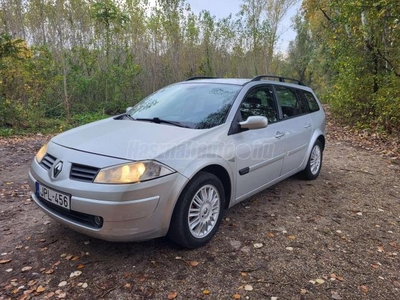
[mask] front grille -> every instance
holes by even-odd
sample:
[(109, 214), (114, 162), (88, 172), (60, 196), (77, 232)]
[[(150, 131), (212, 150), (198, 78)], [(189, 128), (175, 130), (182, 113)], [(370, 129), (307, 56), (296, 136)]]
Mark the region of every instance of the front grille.
[(43, 158), (40, 163), (41, 166), (47, 170), (49, 170), (54, 164), (57, 159), (53, 156), (47, 153)]
[(71, 169), (70, 175), (70, 179), (88, 182), (93, 182), (99, 170), (98, 168), (82, 165), (76, 164), (72, 164)]
[(40, 203), (48, 209), (53, 212), (58, 214), (65, 218), (86, 226), (97, 229), (101, 228), (103, 224), (103, 218), (101, 217), (97, 217), (100, 221), (96, 222), (95, 220), (96, 216), (79, 212), (70, 210), (71, 211), (69, 211), (58, 206), (45, 200), (38, 195), (37, 196), (37, 197)]

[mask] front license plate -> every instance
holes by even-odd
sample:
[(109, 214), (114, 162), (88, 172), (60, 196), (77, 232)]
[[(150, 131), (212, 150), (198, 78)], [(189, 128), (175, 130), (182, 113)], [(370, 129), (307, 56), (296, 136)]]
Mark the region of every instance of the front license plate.
[(43, 199), (54, 204), (63, 208), (66, 209), (70, 210), (71, 195), (59, 192), (42, 185), (38, 181), (36, 184), (36, 193)]

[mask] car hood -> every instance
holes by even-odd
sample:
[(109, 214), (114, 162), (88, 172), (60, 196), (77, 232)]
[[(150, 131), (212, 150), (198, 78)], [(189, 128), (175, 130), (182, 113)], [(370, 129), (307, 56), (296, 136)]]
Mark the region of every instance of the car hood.
[(214, 129), (203, 129), (205, 130), (183, 128), (165, 124), (157, 124), (149, 122), (126, 120), (117, 120), (109, 118), (72, 129), (53, 138), (52, 142), (64, 147), (81, 151), (113, 157), (131, 160), (141, 160), (163, 158), (171, 155), (171, 151), (176, 151), (176, 149), (182, 149), (183, 145), (202, 138), (208, 132)]

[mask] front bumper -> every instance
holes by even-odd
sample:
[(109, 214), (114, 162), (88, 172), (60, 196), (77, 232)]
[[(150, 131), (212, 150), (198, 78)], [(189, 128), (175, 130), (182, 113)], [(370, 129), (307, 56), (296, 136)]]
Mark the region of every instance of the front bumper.
[[(73, 180), (69, 179), (69, 172), (70, 162), (63, 160), (65, 170), (56, 181), (51, 175), (52, 169), (46, 170), (33, 159), (28, 179), (32, 198), (41, 209), (52, 218), (74, 230), (93, 237), (109, 241), (142, 241), (166, 235), (175, 204), (183, 188), (187, 182), (187, 178), (177, 173), (153, 180), (141, 183), (120, 185), (98, 184)], [(53, 205), (40, 197), (36, 192), (36, 182), (48, 187), (71, 195), (71, 210), (68, 211)], [(75, 152), (79, 152), (78, 162), (92, 160), (95, 155), (64, 148), (74, 158)], [(109, 158), (104, 158), (102, 164), (109, 165), (121, 163), (121, 159)], [(102, 217), (102, 226), (96, 226), (93, 221), (93, 217)], [(55, 157), (72, 157), (69, 155), (62, 155), (55, 153)]]

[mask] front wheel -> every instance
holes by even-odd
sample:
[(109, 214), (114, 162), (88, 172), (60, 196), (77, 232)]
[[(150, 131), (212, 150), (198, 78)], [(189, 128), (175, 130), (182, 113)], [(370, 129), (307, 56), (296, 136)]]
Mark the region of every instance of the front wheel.
[(305, 179), (312, 180), (316, 179), (319, 175), (322, 165), (323, 151), (321, 141), (317, 140), (314, 145), (311, 151), (306, 168), (302, 171), (302, 174)]
[(187, 248), (196, 248), (204, 245), (209, 242), (217, 231), (222, 218), (225, 200), (225, 194), (223, 186), (221, 182), (215, 175), (204, 172), (200, 172), (190, 181), (181, 194), (175, 207), (170, 226), (168, 237), (175, 242), (180, 245)]

